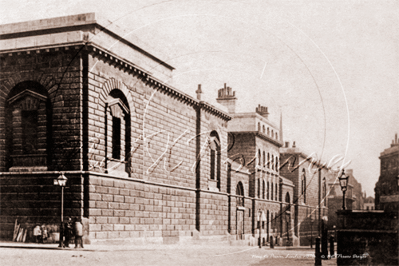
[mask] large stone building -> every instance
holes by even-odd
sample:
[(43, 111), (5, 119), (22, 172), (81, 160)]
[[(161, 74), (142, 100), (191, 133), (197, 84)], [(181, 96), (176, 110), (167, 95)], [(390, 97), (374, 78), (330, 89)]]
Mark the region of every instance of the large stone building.
[[(2, 73), (0, 81), (0, 181), (1, 195), (0, 218), (0, 236), (4, 239), (12, 239), (15, 221), (30, 232), (36, 224), (44, 224), (50, 232), (59, 232), (61, 189), (52, 182), (63, 173), (68, 179), (65, 190), (64, 215), (82, 220), (85, 226), (85, 239), (94, 242), (109, 239), (123, 239), (131, 241), (163, 243), (193, 241), (204, 239), (223, 240), (241, 239), (247, 244), (262, 227), (261, 237), (263, 242), (271, 235), (284, 237), (293, 225), (293, 183), (279, 175), (279, 148), (283, 144), (279, 128), (268, 122), (265, 107), (257, 107), (257, 112), (241, 118), (239, 114), (228, 113), (201, 100), (190, 96), (167, 84), (174, 68), (137, 44), (123, 38), (124, 32), (93, 13), (4, 25), (0, 25), (0, 58)], [(245, 133), (231, 127), (234, 146), (228, 145), (228, 122), (232, 119), (237, 122), (245, 120), (252, 126)], [(230, 152), (241, 148), (247, 163), (235, 160)]]
[(394, 211), (399, 210), (399, 140), (397, 134), (395, 134), (395, 137), (390, 147), (381, 152), (379, 159), (380, 159), (380, 175), (378, 181), (375, 186), (375, 207), (377, 210)]
[(0, 124), (1, 236), (8, 239), (12, 235), (15, 219), (29, 227), (39, 224), (58, 225), (60, 213), (60, 188), (53, 185), (53, 180), (63, 172), (68, 179), (65, 195), (65, 215), (75, 217), (84, 221), (90, 240), (131, 238), (159, 242), (175, 241), (194, 236), (224, 236), (230, 231), (231, 221), (229, 204), (235, 204), (236, 195), (231, 196), (227, 169), (220, 164), (227, 160), (227, 123), (230, 119), (228, 114), (206, 103), (191, 97), (166, 84), (173, 67), (122, 37), (123, 31), (108, 28), (109, 23), (92, 13), (66, 17), (0, 26), (1, 39)]
[(235, 94), (230, 87), (225, 84), (224, 88), (218, 90), (218, 95), (217, 102), (226, 107), (232, 119), (228, 122), (229, 142), (228, 155), (231, 161), (239, 162), (241, 167), (244, 166), (248, 169), (250, 175), (248, 180), (249, 196), (253, 199), (249, 206), (249, 211), (248, 216), (251, 217), (250, 221), (252, 225), (252, 234), (258, 237), (260, 229), (262, 238), (270, 239), (270, 236), (281, 238), (284, 240), (284, 244), (292, 244), (291, 229), (293, 226), (294, 209), (292, 203), (294, 186), (292, 182), (280, 175), (280, 156), (279, 149), (282, 145), (282, 139), (281, 126), (274, 125), (268, 118), (269, 114), (267, 108), (259, 105), (254, 112), (242, 113), (237, 113), (235, 109), (236, 99)]

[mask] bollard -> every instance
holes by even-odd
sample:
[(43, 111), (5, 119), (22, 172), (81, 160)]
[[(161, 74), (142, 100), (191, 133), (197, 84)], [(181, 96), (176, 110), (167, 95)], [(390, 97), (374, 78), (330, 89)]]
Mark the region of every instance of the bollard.
[(315, 251), (315, 264), (316, 266), (321, 265), (322, 265), (321, 263), (321, 259), (320, 242), (320, 237), (318, 237), (316, 238)]
[(273, 236), (270, 236), (270, 248), (273, 249), (274, 249), (274, 247)]
[(333, 235), (331, 238), (330, 236), (330, 257), (333, 258), (334, 258), (335, 252), (334, 239)]

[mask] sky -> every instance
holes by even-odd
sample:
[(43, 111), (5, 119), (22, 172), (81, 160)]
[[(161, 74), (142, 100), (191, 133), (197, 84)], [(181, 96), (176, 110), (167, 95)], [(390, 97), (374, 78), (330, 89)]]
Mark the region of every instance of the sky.
[(334, 1), (328, 0), (306, 1), (294, 0), (288, 1), (246, 0), (226, 1), (192, 0), (178, 1), (156, 0), (138, 1), (70, 0), (66, 1), (46, 0), (34, 1), (22, 0), (10, 1), (0, 1), (0, 23), (2, 24), (92, 12), (96, 12), (127, 31), (125, 38), (133, 41), (139, 39), (155, 55), (175, 67), (173, 79), (166, 81), (178, 89), (194, 96), (198, 85), (202, 83), (203, 99), (215, 104), (216, 93), (225, 83), (236, 91), (238, 112), (253, 112), (258, 104), (269, 107), (269, 119), (278, 126), (282, 114), (284, 141), (296, 142), (296, 146), (309, 154), (315, 153), (318, 158), (326, 162), (338, 155), (344, 156), (354, 175), (368, 195), (374, 196), (374, 187), (380, 174), (379, 155), (384, 149), (389, 148), (395, 133), (399, 133), (399, 1)]

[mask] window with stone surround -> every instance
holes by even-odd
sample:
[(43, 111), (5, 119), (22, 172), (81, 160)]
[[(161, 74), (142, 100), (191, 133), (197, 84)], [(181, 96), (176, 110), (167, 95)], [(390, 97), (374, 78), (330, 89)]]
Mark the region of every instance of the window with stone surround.
[(237, 199), (237, 206), (242, 207), (244, 207), (244, 190), (243, 185), (241, 181), (239, 181), (236, 188), (236, 195), (238, 196)]
[(260, 183), (260, 179), (258, 179), (257, 184), (257, 190), (258, 194), (257, 192), (258, 198), (260, 198), (260, 190), (261, 184)]
[(210, 179), (216, 181), (217, 185), (217, 187), (220, 191), (221, 163), (221, 148), (219, 136), (217, 132), (216, 131), (212, 131), (210, 135), (210, 147), (211, 151), (210, 160)]
[(274, 183), (272, 181), (271, 183), (271, 195), (270, 199), (273, 200), (274, 193), (273, 192)]
[(126, 98), (122, 91), (118, 89), (115, 89), (110, 92), (107, 99), (106, 118), (106, 126), (107, 130), (106, 137), (107, 141), (106, 142), (107, 147), (106, 151), (107, 165), (107, 169), (112, 169), (112, 171), (124, 172), (128, 172), (128, 168), (130, 167), (129, 159), (130, 145), (130, 112), (128, 103)]
[(263, 179), (263, 187), (262, 194), (262, 198), (265, 199), (265, 182)]
[(267, 166), (266, 165), (266, 155), (264, 150), (263, 152), (263, 167)]
[(49, 100), (47, 91), (39, 83), (31, 81), (27, 81), (18, 84), (11, 90), (8, 96), (6, 106), (6, 137), (7, 153), (9, 158), (7, 167), (12, 171), (21, 171), (27, 168), (34, 168), (37, 170), (47, 170), (51, 137), (51, 104)]
[(267, 195), (266, 197), (269, 201), (269, 197), (270, 185), (269, 180), (267, 183), (267, 193), (266, 191)]

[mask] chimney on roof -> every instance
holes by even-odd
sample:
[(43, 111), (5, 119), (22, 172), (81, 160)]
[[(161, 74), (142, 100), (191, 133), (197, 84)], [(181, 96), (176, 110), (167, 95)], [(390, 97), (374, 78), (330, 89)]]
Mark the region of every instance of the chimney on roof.
[(200, 102), (201, 100), (201, 96), (202, 92), (201, 88), (201, 84), (198, 84), (198, 89), (196, 90), (197, 98)]
[(264, 106), (262, 106), (259, 104), (257, 108), (256, 106), (256, 112), (262, 116), (266, 118), (268, 118), (268, 108)]
[(396, 132), (395, 137), (392, 141), (391, 147), (399, 145), (399, 140), (397, 134)]
[(218, 95), (217, 102), (221, 104), (227, 108), (229, 113), (235, 113), (235, 109), (237, 97), (236, 99), (235, 95), (235, 91), (233, 91), (231, 87), (226, 86), (226, 82), (224, 85), (224, 88), (218, 90)]

